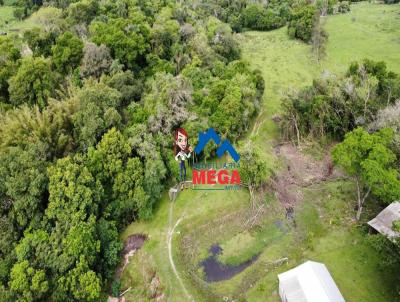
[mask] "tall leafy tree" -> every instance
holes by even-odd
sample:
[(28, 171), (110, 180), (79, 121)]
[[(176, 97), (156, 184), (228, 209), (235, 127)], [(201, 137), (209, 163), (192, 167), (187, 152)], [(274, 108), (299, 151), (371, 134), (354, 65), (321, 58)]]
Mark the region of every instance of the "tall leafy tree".
[(47, 164), (43, 151), (43, 145), (32, 145), (25, 150), (19, 147), (12, 147), (0, 153), (0, 176), (2, 180), (2, 186), (0, 186), (2, 202), (10, 202), (11, 206), (8, 212), (8, 219), (21, 230), (25, 229), (30, 224), (36, 225), (40, 222), (45, 205), (44, 195), (46, 190), (47, 180), (46, 168)]
[(66, 32), (57, 38), (56, 43), (52, 48), (52, 59), (55, 66), (58, 71), (65, 74), (70, 72), (80, 64), (80, 61), (83, 55), (83, 42), (79, 38), (75, 36), (70, 32)]
[(226, 90), (226, 94), (218, 106), (217, 109), (211, 117), (211, 122), (219, 132), (225, 136), (236, 139), (234, 136), (241, 132), (241, 123), (239, 122), (244, 108), (241, 102), (241, 98), (242, 96), (239, 87), (233, 84)]
[(98, 45), (105, 44), (111, 51), (112, 56), (117, 59), (128, 68), (132, 69), (144, 63), (143, 61), (144, 55), (149, 49), (150, 45), (150, 29), (143, 15), (139, 13), (134, 13), (130, 18), (124, 19), (122, 18), (110, 19), (107, 23), (98, 21), (92, 22), (90, 29), (92, 41)]
[(54, 96), (54, 92), (59, 87), (58, 75), (51, 70), (50, 62), (42, 58), (32, 58), (28, 57), (23, 59), (17, 72), (9, 81), (9, 85), (10, 103), (16, 106), (23, 104), (33, 105), (37, 104), (40, 108), (44, 108), (47, 104), (50, 97)]
[(15, 71), (18, 67), (18, 60), (21, 56), (19, 50), (14, 46), (12, 41), (10, 38), (2, 36), (0, 39), (0, 102), (4, 102), (4, 103), (8, 102), (9, 95), (8, 88), (9, 86), (8, 81), (15, 73)]
[(31, 18), (34, 23), (39, 24), (45, 33), (55, 37), (65, 30), (66, 26), (65, 21), (62, 10), (53, 6), (45, 6), (36, 12)]
[(240, 155), (240, 166), (239, 170), (240, 172), (241, 182), (248, 186), (251, 198), (252, 206), (254, 208), (256, 207), (254, 194), (257, 189), (263, 184), (264, 184), (267, 178), (267, 168), (259, 150), (255, 148), (248, 142), (242, 149)]
[(57, 301), (83, 301), (87, 302), (98, 301), (100, 296), (101, 288), (101, 281), (94, 271), (89, 268), (87, 263), (82, 256), (75, 268), (69, 271), (66, 275), (62, 276), (58, 280), (57, 285), (58, 285), (55, 297), (56, 297)]
[(97, 215), (102, 191), (101, 186), (99, 187), (89, 170), (84, 166), (70, 157), (66, 157), (57, 161), (56, 165), (48, 168), (49, 176), (49, 203), (46, 211), (46, 215), (50, 222), (54, 222), (58, 221), (68, 225), (74, 225), (86, 220), (92, 215)]
[(191, 114), (188, 111), (188, 106), (192, 101), (192, 87), (190, 82), (185, 77), (181, 76), (174, 77), (170, 74), (164, 73), (158, 73), (152, 82), (150, 91), (144, 96), (144, 104), (145, 108), (150, 115), (148, 121), (148, 125), (151, 132), (156, 133), (160, 131), (164, 133), (171, 133), (172, 129), (189, 118)]
[(95, 149), (91, 147), (88, 152), (88, 165), (93, 173), (105, 189), (106, 199), (110, 201), (108, 204), (104, 205), (104, 211), (117, 221), (119, 227), (123, 226), (134, 219), (139, 213), (148, 207), (148, 196), (144, 190), (143, 185), (143, 166), (139, 159), (130, 157), (131, 152), (131, 148), (129, 144), (122, 134), (113, 127), (103, 137)]
[(11, 276), (10, 287), (12, 291), (16, 296), (16, 302), (27, 302), (40, 301), (43, 296), (49, 289), (49, 284), (46, 278), (46, 273), (42, 270), (37, 270), (33, 268), (28, 264), (30, 263), (26, 260), (19, 263), (14, 266), (11, 272)]
[(42, 56), (47, 57), (51, 55), (51, 48), (54, 43), (56, 38), (56, 34), (52, 32), (46, 32), (42, 29), (38, 27), (33, 27), (32, 29), (26, 30), (23, 34), (23, 40), (27, 43), (33, 54), (33, 56), (39, 57)]
[(86, 151), (90, 146), (94, 146), (101, 137), (109, 128), (119, 125), (122, 119), (118, 110), (121, 102), (121, 94), (115, 89), (113, 89), (103, 83), (97, 83), (93, 81), (87, 81), (83, 87), (75, 92), (72, 97), (77, 104), (78, 108), (72, 117), (74, 128), (74, 136), (76, 142), (81, 149)]
[(85, 45), (83, 50), (84, 54), (82, 59), (81, 72), (84, 76), (91, 76), (98, 77), (102, 74), (107, 72), (111, 65), (112, 61), (109, 49), (104, 45), (97, 46), (96, 44), (89, 42), (85, 44)]
[(84, 0), (82, 1), (77, 1), (69, 5), (67, 9), (67, 19), (70, 24), (89, 24), (98, 13), (100, 8), (98, 1), (92, 0)]
[(374, 134), (370, 134), (361, 128), (358, 128), (347, 134), (343, 142), (335, 146), (332, 152), (334, 163), (342, 167), (348, 174), (354, 178), (357, 188), (357, 196), (358, 208), (356, 218), (360, 219), (364, 203), (370, 192), (380, 199), (385, 203), (390, 203), (400, 198), (400, 186), (399, 173), (395, 168), (395, 164), (396, 158), (393, 152), (389, 149), (389, 145), (393, 139), (393, 129), (385, 128)]
[(17, 146), (24, 150), (37, 146), (42, 147), (40, 155), (49, 160), (66, 155), (74, 149), (74, 143), (72, 137), (72, 116), (77, 109), (76, 104), (70, 99), (63, 101), (51, 101), (45, 109), (41, 110), (38, 106), (30, 107), (25, 105), (15, 109), (7, 111), (0, 119), (0, 148), (7, 148)]
[(180, 35), (179, 33), (180, 27), (177, 21), (172, 19), (172, 12), (170, 8), (166, 8), (159, 14), (151, 29), (151, 44), (153, 52), (161, 58), (166, 59), (170, 59), (178, 49), (178, 43), (180, 39)]

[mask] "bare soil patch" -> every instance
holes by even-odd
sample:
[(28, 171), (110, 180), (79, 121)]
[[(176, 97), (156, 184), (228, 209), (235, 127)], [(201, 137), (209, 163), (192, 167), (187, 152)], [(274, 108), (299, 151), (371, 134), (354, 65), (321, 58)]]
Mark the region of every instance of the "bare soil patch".
[(123, 262), (118, 268), (116, 273), (116, 277), (119, 279), (121, 277), (122, 273), (126, 267), (129, 263), (129, 258), (134, 254), (136, 250), (140, 249), (148, 238), (148, 236), (144, 234), (133, 234), (126, 239), (122, 253)]
[(277, 197), (286, 209), (290, 209), (298, 202), (302, 200), (302, 194), (300, 189), (306, 187), (328, 180), (331, 180), (343, 177), (343, 175), (334, 167), (330, 156), (329, 149), (325, 154), (322, 160), (318, 160), (309, 155), (301, 153), (295, 145), (288, 143), (287, 143), (277, 145), (274, 149), (275, 154), (284, 162), (284, 168), (280, 171), (272, 178), (271, 185)]
[(123, 251), (123, 255), (128, 253), (132, 250), (135, 249), (139, 249), (143, 246), (144, 242), (148, 239), (148, 236), (144, 234), (133, 234), (126, 239), (125, 244)]

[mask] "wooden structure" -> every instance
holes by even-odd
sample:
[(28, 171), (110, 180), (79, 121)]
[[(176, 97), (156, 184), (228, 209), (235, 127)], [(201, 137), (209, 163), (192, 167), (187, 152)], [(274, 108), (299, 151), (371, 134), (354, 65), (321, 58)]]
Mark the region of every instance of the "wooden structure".
[(368, 222), (368, 226), (369, 225), (378, 232), (385, 236), (389, 239), (392, 240), (400, 235), (398, 231), (393, 230), (393, 222), (400, 220), (400, 202), (397, 201), (392, 203), (383, 210), (373, 219)]
[(180, 192), (182, 188), (186, 189), (191, 187), (192, 186), (193, 188), (193, 184), (192, 181), (187, 181), (183, 182), (180, 182), (178, 183), (174, 186), (169, 189), (169, 195), (170, 201), (175, 201)]

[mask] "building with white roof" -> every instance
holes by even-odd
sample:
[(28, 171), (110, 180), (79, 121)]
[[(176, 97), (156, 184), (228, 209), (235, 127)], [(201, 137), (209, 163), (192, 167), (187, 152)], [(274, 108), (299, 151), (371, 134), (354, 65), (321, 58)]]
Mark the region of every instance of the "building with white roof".
[(308, 261), (288, 271), (278, 275), (279, 283), (279, 292), (282, 302), (345, 302), (343, 297), (328, 270), (324, 264), (312, 261)]

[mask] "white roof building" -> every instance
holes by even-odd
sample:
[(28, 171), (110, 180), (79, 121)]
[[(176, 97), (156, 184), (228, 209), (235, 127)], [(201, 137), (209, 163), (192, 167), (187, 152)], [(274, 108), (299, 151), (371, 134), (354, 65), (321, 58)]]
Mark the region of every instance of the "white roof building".
[(312, 261), (308, 261), (288, 271), (278, 275), (279, 283), (279, 292), (282, 302), (345, 302), (345, 301), (328, 270), (324, 264)]
[(400, 220), (400, 202), (397, 201), (392, 203), (383, 210), (373, 219), (368, 222), (369, 225), (377, 231), (392, 240), (397, 237), (399, 237), (400, 233), (394, 230), (393, 229), (393, 222), (399, 220)]

